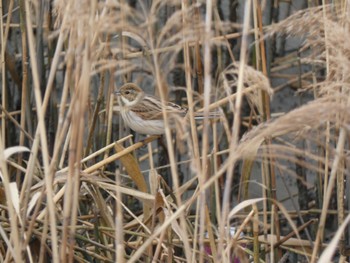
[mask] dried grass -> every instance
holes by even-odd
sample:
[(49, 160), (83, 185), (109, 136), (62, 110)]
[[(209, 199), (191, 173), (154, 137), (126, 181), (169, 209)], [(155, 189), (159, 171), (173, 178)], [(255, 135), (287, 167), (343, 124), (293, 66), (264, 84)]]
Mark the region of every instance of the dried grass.
[[(349, 146), (348, 138), (350, 115), (349, 105), (350, 47), (349, 19), (345, 7), (322, 6), (312, 7), (299, 11), (282, 21), (266, 27), (266, 39), (277, 34), (305, 39), (296, 58), (291, 55), (276, 61), (268, 70), (264, 43), (259, 37), (262, 33), (262, 11), (258, 1), (247, 1), (243, 25), (220, 20), (215, 1), (193, 3), (157, 0), (151, 3), (116, 1), (54, 1), (54, 9), (51, 14), (40, 1), (21, 1), (19, 7), (21, 18), (13, 17), (14, 0), (7, 7), (7, 24), (1, 23), (2, 54), (2, 87), (0, 149), (1, 186), (0, 191), (0, 262), (125, 262), (232, 262), (236, 257), (245, 263), (251, 255), (255, 262), (284, 260), (292, 253), (307, 261), (330, 260), (341, 242), (340, 255), (346, 255), (344, 232), (349, 220), (344, 204), (344, 179), (348, 176)], [(148, 92), (154, 91), (163, 100), (176, 96), (178, 103), (186, 93), (189, 115), (179, 133), (167, 127), (163, 138), (132, 136), (114, 111), (116, 107), (113, 97), (114, 87), (128, 81), (136, 82)], [(278, 89), (272, 88), (267, 73), (291, 67), (296, 64), (309, 65), (308, 72), (290, 77), (299, 83), (298, 91), (313, 93), (313, 101), (276, 116), (271, 116), (270, 103)], [(320, 203), (317, 212), (287, 207), (277, 197), (277, 176), (280, 172), (282, 179), (297, 180), (306, 188), (317, 188)], [(20, 18), (21, 49), (22, 83), (14, 76), (6, 47), (14, 43), (9, 24)], [(325, 229), (334, 193), (339, 206), (338, 229)], [(222, 112), (221, 119), (213, 122), (206, 119), (200, 124), (194, 121), (195, 111), (202, 111), (207, 116), (212, 109)], [(241, 44), (240, 61), (234, 61), (230, 43), (232, 37)], [(302, 168), (320, 179), (314, 184), (290, 166)], [(262, 195), (255, 198), (248, 188), (258, 179)], [(249, 37), (254, 32), (255, 57), (249, 55)], [(326, 234), (335, 236), (325, 250)], [(250, 27), (250, 11), (253, 10), (254, 27)], [(318, 223), (317, 233), (308, 233)], [(248, 123), (248, 130), (243, 132), (242, 123)], [(163, 155), (167, 155), (165, 164), (160, 161)], [(18, 96), (20, 108), (14, 108)], [(243, 111), (249, 114), (242, 122)], [(255, 58), (254, 67), (247, 64)], [(288, 224), (284, 229), (281, 224), (283, 220)], [(27, 55), (31, 64), (27, 68)], [(212, 72), (218, 75), (216, 82)]]

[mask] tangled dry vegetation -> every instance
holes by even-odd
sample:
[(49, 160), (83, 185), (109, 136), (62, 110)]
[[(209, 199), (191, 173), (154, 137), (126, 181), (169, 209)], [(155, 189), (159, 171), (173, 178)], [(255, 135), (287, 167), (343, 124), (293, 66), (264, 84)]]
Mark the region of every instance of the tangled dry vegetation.
[[(168, 262), (273, 262), (289, 260), (329, 262), (335, 254), (338, 261), (346, 260), (349, 217), (344, 199), (349, 160), (349, 129), (350, 23), (346, 1), (337, 1), (338, 5), (309, 7), (272, 26), (262, 27), (262, 8), (258, 1), (246, 1), (243, 24), (224, 22), (214, 1), (181, 1), (55, 0), (51, 7), (42, 1), (11, 0), (2, 9), (2, 84), (0, 154), (1, 179), (0, 198), (0, 262)], [(135, 135), (124, 126), (116, 110), (113, 89), (129, 81), (135, 82), (150, 93), (154, 92), (164, 100), (175, 100), (191, 109), (187, 120), (181, 121), (178, 129), (159, 138)], [(277, 113), (270, 110), (272, 98), (285, 87), (270, 87), (273, 74), (278, 75), (280, 69), (292, 68), (308, 70), (287, 76), (286, 84), (296, 88), (295, 93), (312, 94), (312, 100), (292, 110)], [(277, 59), (266, 56), (265, 40), (273, 42), (276, 36), (301, 38), (304, 42), (298, 51)], [(287, 207), (277, 194), (285, 189), (276, 178), (295, 180), (298, 188), (296, 194), (286, 187), (294, 206)], [(192, 109), (198, 111), (221, 110), (221, 120), (194, 122)], [(237, 61), (231, 51), (235, 44), (240, 47)], [(252, 183), (259, 186), (258, 194), (250, 191)]]

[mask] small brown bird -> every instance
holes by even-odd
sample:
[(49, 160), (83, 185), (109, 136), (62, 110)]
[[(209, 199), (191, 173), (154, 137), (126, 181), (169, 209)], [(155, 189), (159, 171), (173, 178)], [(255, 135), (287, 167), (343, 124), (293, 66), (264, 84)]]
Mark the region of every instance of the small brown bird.
[[(118, 102), (120, 106), (120, 113), (126, 125), (136, 132), (138, 133), (152, 135), (159, 135), (165, 133), (165, 128), (162, 110), (164, 106), (169, 116), (169, 121), (171, 126), (173, 126), (175, 116), (185, 117), (188, 111), (189, 110), (174, 103), (168, 102), (162, 104), (159, 98), (151, 95), (145, 94), (145, 92), (135, 84), (131, 83), (125, 83), (120, 89), (115, 92), (118, 97)], [(215, 113), (210, 113), (210, 117), (219, 117), (218, 111)], [(200, 114), (196, 114), (195, 119), (203, 119), (203, 115), (199, 113)]]

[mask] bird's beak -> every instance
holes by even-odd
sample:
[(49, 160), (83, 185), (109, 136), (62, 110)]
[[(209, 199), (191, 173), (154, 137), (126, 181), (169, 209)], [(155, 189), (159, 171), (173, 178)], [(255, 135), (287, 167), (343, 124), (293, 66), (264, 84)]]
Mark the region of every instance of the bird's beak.
[(120, 96), (121, 95), (120, 90), (117, 90), (115, 93), (116, 96)]

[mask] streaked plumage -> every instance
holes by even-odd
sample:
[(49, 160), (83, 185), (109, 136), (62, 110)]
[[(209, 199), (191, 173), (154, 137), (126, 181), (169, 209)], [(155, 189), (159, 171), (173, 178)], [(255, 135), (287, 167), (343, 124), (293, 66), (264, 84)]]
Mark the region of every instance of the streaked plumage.
[[(144, 93), (144, 91), (135, 84), (131, 83), (126, 83), (116, 93), (120, 107), (120, 113), (126, 125), (138, 133), (152, 135), (158, 135), (163, 134), (165, 130), (162, 109), (163, 105), (159, 98)], [(164, 105), (168, 114), (170, 125), (174, 124), (174, 117), (178, 116), (181, 117), (185, 117), (188, 110), (174, 103), (166, 102)], [(202, 118), (202, 116), (198, 116), (198, 118)]]

